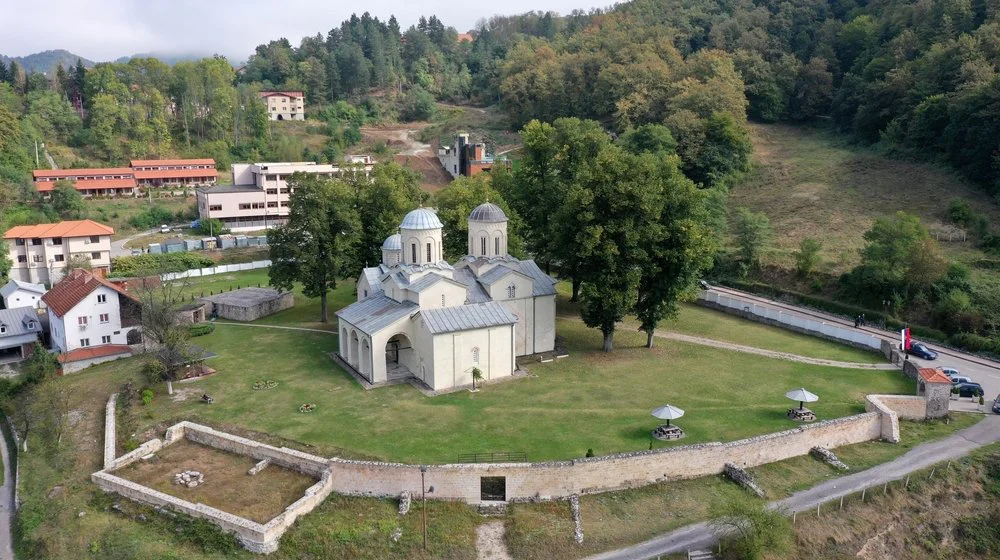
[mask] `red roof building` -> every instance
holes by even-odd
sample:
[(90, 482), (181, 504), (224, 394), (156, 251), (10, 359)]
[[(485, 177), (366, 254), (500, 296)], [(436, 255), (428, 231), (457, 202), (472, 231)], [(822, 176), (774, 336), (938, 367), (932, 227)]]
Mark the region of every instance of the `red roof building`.
[(34, 184), (39, 193), (48, 193), (54, 189), (57, 181), (63, 180), (68, 181), (84, 196), (107, 196), (134, 195), (138, 193), (137, 187), (184, 186), (206, 186), (216, 184), (218, 177), (215, 160), (210, 158), (194, 159), (133, 160), (130, 167), (47, 170), (33, 170)]
[(115, 231), (112, 227), (90, 220), (80, 220), (44, 224), (16, 226), (5, 232), (3, 238), (7, 240), (8, 257), (12, 264), (9, 274), (11, 278), (26, 282), (49, 284), (55, 284), (64, 276), (70, 263), (76, 259), (85, 259), (95, 273), (102, 275), (110, 271), (111, 261), (111, 238)]

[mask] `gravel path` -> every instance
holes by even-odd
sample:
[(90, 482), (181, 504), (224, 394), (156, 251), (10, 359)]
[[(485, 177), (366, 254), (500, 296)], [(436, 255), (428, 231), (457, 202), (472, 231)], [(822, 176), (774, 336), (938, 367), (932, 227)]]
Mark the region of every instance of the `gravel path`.
[(11, 518), (13, 507), (13, 477), (6, 439), (0, 434), (0, 458), (3, 464), (3, 483), (0, 487), (0, 560), (14, 560), (12, 545)]
[[(919, 445), (893, 461), (850, 475), (830, 480), (806, 490), (798, 492), (784, 499), (770, 503), (768, 507), (785, 509), (789, 512), (813, 511), (818, 505), (889, 482), (901, 480), (911, 473), (943, 462), (960, 458), (981, 447), (1000, 441), (1000, 416), (990, 415), (977, 424), (939, 440)], [(706, 549), (715, 545), (716, 539), (709, 525), (705, 522), (686, 526), (639, 544), (589, 557), (585, 560), (640, 560), (695, 549)]]
[(504, 523), (501, 519), (496, 521), (490, 521), (479, 525), (476, 530), (477, 534), (476, 544), (477, 552), (477, 560), (511, 560), (511, 556), (507, 550), (504, 540), (505, 528)]
[(301, 331), (314, 332), (336, 335), (336, 331), (299, 327), (294, 327), (274, 325), (253, 324), (221, 321), (215, 321), (214, 324), (223, 325), (239, 326), (261, 328), (266, 328)]

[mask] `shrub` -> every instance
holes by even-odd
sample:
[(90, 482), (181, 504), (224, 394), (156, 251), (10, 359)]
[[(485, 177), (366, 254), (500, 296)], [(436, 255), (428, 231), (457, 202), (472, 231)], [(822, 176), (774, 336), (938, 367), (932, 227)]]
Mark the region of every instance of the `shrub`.
[(400, 115), (401, 120), (408, 121), (429, 120), (435, 114), (435, 101), (433, 95), (428, 92), (420, 86), (413, 86), (404, 98), (403, 105)]
[(741, 498), (715, 504), (711, 508), (711, 526), (726, 533), (724, 541), (728, 546), (730, 557), (746, 560), (756, 560), (763, 557), (765, 553), (772, 554), (780, 554), (789, 548), (792, 536), (791, 521), (780, 511), (769, 509), (765, 504), (754, 502), (747, 498)]
[(585, 457), (593, 457), (595, 456), (592, 448), (588, 448), (587, 453), (586, 451)]
[(158, 254), (149, 253), (140, 255), (116, 257), (112, 259), (112, 277), (127, 277), (174, 272), (179, 272), (193, 269), (214, 266), (214, 261), (205, 256), (186, 252)]
[(804, 277), (808, 276), (819, 262), (820, 260), (819, 252), (822, 247), (822, 243), (816, 239), (810, 238), (804, 238), (800, 243), (799, 250), (794, 253), (796, 264), (796, 269), (799, 276)]
[(200, 219), (198, 225), (199, 226), (191, 230), (195, 233), (201, 235), (217, 235), (229, 233), (229, 231), (222, 220), (216, 218)]
[(957, 333), (948, 338), (948, 342), (952, 345), (976, 352), (995, 352), (1000, 351), (1000, 345), (995, 341), (987, 337), (972, 333), (961, 332), (963, 333)]
[(149, 389), (144, 389), (141, 394), (141, 399), (144, 406), (148, 406), (152, 402), (154, 395), (153, 391)]
[(188, 327), (189, 334), (191, 337), (195, 337), (210, 334), (215, 331), (215, 325), (212, 323), (196, 323), (198, 324), (193, 324)]
[(129, 224), (138, 229), (151, 229), (167, 223), (171, 223), (175, 217), (174, 213), (159, 205), (155, 205), (130, 218)]

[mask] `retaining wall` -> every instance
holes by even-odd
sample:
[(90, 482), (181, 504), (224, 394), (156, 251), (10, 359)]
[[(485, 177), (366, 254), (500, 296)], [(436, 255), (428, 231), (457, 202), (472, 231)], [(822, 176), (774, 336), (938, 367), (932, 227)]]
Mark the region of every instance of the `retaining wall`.
[(703, 291), (699, 293), (697, 302), (701, 305), (744, 317), (759, 322), (830, 340), (874, 352), (884, 352), (881, 338), (837, 324), (808, 319), (799, 315), (785, 312), (753, 301), (709, 291)]
[(867, 411), (876, 413), (880, 415), (882, 419), (880, 434), (881, 439), (894, 443), (898, 443), (900, 439), (898, 416), (896, 412), (887, 403), (882, 401), (882, 397), (886, 397), (888, 395), (866, 395), (865, 406)]
[(161, 274), (161, 281), (167, 281), (184, 278), (207, 276), (249, 270), (268, 268), (271, 264), (271, 260), (263, 260), (246, 263), (223, 265), (213, 267), (189, 270), (181, 272)]
[(927, 409), (927, 399), (921, 396), (885, 395), (869, 395), (868, 398), (876, 398), (895, 413), (899, 419), (906, 420), (924, 420), (928, 418)]
[(106, 405), (106, 412), (104, 434), (104, 448), (103, 465), (104, 469), (108, 469), (115, 460), (116, 452), (116, 405), (118, 394), (115, 393), (110, 396)]
[[(277, 550), (280, 538), (298, 517), (311, 511), (333, 491), (333, 479), (326, 459), (286, 448), (278, 448), (188, 422), (183, 422), (169, 428), (163, 443), (158, 439), (147, 441), (135, 450), (111, 461), (104, 470), (91, 474), (91, 480), (102, 489), (147, 505), (167, 507), (192, 516), (209, 520), (225, 531), (234, 533), (244, 547), (252, 552), (266, 554)], [(269, 458), (273, 464), (317, 477), (318, 481), (306, 490), (303, 496), (288, 506), (278, 515), (264, 525), (203, 504), (187, 501), (116, 476), (115, 471), (180, 440), (185, 439), (222, 450), (261, 459)], [(111, 412), (112, 423), (115, 416)]]
[[(815, 446), (831, 448), (882, 438), (885, 416), (877, 411), (805, 425), (789, 430), (727, 443), (712, 443), (666, 448), (658, 450), (544, 463), (427, 465), (426, 484), (434, 487), (433, 498), (460, 500), (472, 503), (480, 502), (480, 476), (506, 476), (506, 496), (509, 501), (565, 498), (575, 494), (597, 493), (641, 486), (661, 481), (691, 478), (720, 473), (728, 462), (747, 468), (806, 454)], [(421, 473), (418, 465), (332, 459), (331, 464), (334, 490), (342, 494), (393, 497), (403, 492), (420, 493)], [(888, 415), (889, 421), (895, 421), (894, 416)]]

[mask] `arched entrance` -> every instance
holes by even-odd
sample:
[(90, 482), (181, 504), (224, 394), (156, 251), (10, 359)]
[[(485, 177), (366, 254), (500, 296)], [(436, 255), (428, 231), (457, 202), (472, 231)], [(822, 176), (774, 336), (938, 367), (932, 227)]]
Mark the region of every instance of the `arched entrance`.
[(388, 340), (385, 348), (386, 370), (387, 380), (400, 379), (414, 376), (414, 372), (416, 368), (416, 363), (415, 352), (409, 339), (406, 335), (401, 333), (393, 336)]
[(362, 347), (360, 360), (361, 368), (360, 370), (362, 374), (369, 378), (371, 377), (371, 347), (368, 339), (367, 338), (362, 342)]
[(349, 362), (356, 370), (359, 365), (358, 355), (359, 357), (359, 340), (356, 330), (351, 332), (350, 347), (350, 351)]
[(142, 335), (141, 330), (137, 329), (133, 329), (126, 333), (126, 343), (129, 345), (134, 345), (142, 343)]
[(277, 116), (277, 120), (281, 121), (284, 120), (283, 117), (283, 115), (279, 114)]
[(340, 343), (340, 353), (342, 358), (349, 363), (350, 357), (348, 352), (349, 344), (349, 335), (347, 329), (343, 328), (341, 332), (339, 343)]

